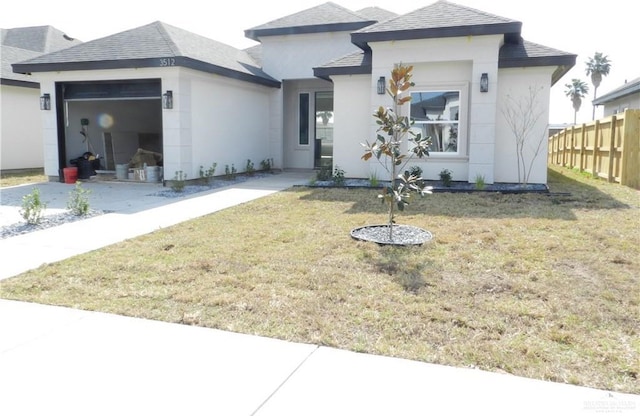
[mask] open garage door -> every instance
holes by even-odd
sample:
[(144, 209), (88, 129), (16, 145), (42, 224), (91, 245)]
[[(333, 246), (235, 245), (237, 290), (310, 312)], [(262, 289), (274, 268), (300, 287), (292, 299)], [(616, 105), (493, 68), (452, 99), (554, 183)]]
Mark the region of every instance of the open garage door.
[(77, 82), (67, 82), (60, 85), (63, 99), (64, 129), (59, 129), (59, 150), (66, 166), (73, 165), (74, 161), (89, 153), (99, 161), (95, 164), (99, 171), (115, 173), (118, 165), (129, 164), (140, 149), (160, 156), (151, 161), (147, 160), (148, 164), (155, 163), (161, 166), (163, 153), (162, 130), (161, 83), (159, 79)]

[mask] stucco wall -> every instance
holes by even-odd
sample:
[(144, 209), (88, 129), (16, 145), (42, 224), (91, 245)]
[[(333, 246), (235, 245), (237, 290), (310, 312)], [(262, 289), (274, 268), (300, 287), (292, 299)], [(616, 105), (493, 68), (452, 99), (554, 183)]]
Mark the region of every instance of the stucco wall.
[[(484, 175), (486, 183), (494, 182), (493, 172), (494, 158), (493, 148), (496, 134), (496, 113), (498, 66), (498, 52), (502, 42), (502, 35), (485, 36), (401, 41), (372, 43), (373, 59), (370, 92), (370, 110), (372, 114), (379, 105), (386, 106), (391, 105), (390, 98), (386, 95), (377, 95), (375, 85), (380, 76), (385, 76), (388, 81), (393, 65), (400, 63), (414, 66), (412, 81), (416, 84), (412, 91), (443, 90), (457, 90), (461, 92), (461, 110), (459, 128), (458, 152), (454, 154), (448, 153), (432, 153), (427, 159), (410, 163), (423, 167), (423, 177), (436, 180), (443, 168), (452, 171), (454, 180), (471, 181), (475, 180), (476, 173)], [(489, 77), (489, 92), (479, 93), (480, 78), (482, 73), (487, 73)], [(369, 135), (375, 138), (375, 125)], [(404, 110), (408, 112), (408, 104)]]
[[(314, 165), (314, 125), (312, 121), (314, 112), (314, 93), (320, 91), (331, 91), (334, 87), (328, 82), (317, 78), (315, 79), (292, 81), (285, 81), (283, 84), (283, 111), (285, 116), (283, 121), (284, 155), (284, 164), (285, 168), (312, 168)], [(300, 93), (309, 93), (310, 103), (310, 139), (308, 145), (299, 145), (299, 106), (298, 102)]]
[(244, 172), (248, 158), (253, 162), (255, 169), (259, 169), (261, 160), (271, 157), (269, 142), (270, 98), (271, 88), (256, 85), (217, 76), (199, 73), (195, 71), (183, 70), (185, 79), (191, 79), (192, 137), (192, 151), (193, 170), (189, 177), (197, 177), (200, 165), (207, 169), (213, 162), (217, 163), (216, 175), (224, 174), (225, 165), (234, 165), (238, 172)]
[(4, 170), (34, 168), (41, 168), (44, 164), (41, 121), (44, 111), (39, 110), (39, 102), (40, 90), (36, 88), (29, 88), (1, 85), (0, 93), (0, 169)]
[[(528, 183), (547, 183), (547, 163), (546, 159), (547, 149), (550, 91), (550, 81), (554, 68), (550, 67), (531, 67), (529, 68), (515, 68), (503, 69), (499, 70), (498, 94), (499, 100), (495, 149), (495, 177), (498, 182), (518, 183), (524, 179), (524, 174), (530, 170)], [(515, 111), (522, 116), (519, 121), (531, 116), (535, 116), (536, 121), (525, 142), (524, 151), (525, 169), (521, 168), (520, 181), (518, 177), (518, 169), (516, 149), (516, 139), (504, 113), (506, 105), (513, 109), (518, 105), (522, 105), (523, 109)], [(530, 91), (537, 91), (534, 101), (529, 100)]]
[[(213, 163), (217, 163), (216, 175), (224, 173), (224, 164), (234, 164), (239, 173), (245, 170), (247, 159), (251, 159), (257, 169), (263, 159), (273, 157), (270, 106), (274, 89), (179, 67), (156, 68), (80, 71), (41, 74), (41, 91), (52, 94), (52, 102), (55, 102), (55, 82), (90, 81), (161, 78), (161, 92), (173, 91), (173, 109), (161, 109), (165, 179), (172, 179), (177, 171), (186, 172), (188, 180), (198, 178), (201, 164), (205, 170)], [(45, 173), (51, 177), (58, 176), (58, 144), (55, 110), (43, 113), (43, 128), (45, 156)], [(68, 122), (77, 124), (77, 119)], [(102, 136), (97, 130), (94, 135)]]
[(611, 115), (623, 112), (626, 109), (640, 109), (640, 92), (619, 98), (608, 103), (604, 104), (604, 108), (603, 117), (607, 117)]
[(338, 166), (345, 171), (345, 176), (367, 178), (374, 172), (381, 178), (385, 176), (380, 166), (371, 162), (365, 162), (360, 159), (365, 149), (360, 145), (366, 141), (372, 142), (376, 136), (370, 134), (376, 124), (370, 110), (371, 90), (371, 77), (367, 75), (347, 75), (333, 77), (334, 85), (334, 108), (335, 112), (334, 129), (334, 166)]
[(313, 68), (320, 66), (334, 59), (355, 51), (360, 50), (351, 43), (350, 32), (333, 32), (331, 33), (303, 34), (280, 36), (268, 36), (261, 38), (263, 62), (263, 69), (270, 75), (278, 80), (291, 79), (313, 79)]

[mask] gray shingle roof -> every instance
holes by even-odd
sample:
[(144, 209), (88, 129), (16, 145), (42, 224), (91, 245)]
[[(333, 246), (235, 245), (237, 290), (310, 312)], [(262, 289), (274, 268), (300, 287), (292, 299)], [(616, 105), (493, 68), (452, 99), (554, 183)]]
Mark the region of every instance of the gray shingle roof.
[(640, 92), (640, 77), (638, 77), (609, 92), (605, 94), (593, 101), (593, 105), (602, 105), (610, 102), (617, 99), (636, 93)]
[(20, 85), (37, 88), (39, 84), (33, 80), (29, 75), (14, 73), (12, 70), (11, 64), (38, 56), (41, 53), (30, 50), (22, 49), (10, 46), (6, 46), (2, 45), (0, 52), (0, 79), (2, 80), (2, 84), (15, 85)]
[(380, 22), (399, 16), (395, 13), (378, 7), (369, 7), (356, 11), (357, 14), (366, 18), (375, 21)]
[(2, 29), (2, 45), (43, 53), (47, 53), (70, 47), (81, 43), (81, 42), (66, 35), (59, 30), (51, 26), (35, 26), (33, 27), (25, 27), (6, 29)]
[(377, 41), (399, 40), (433, 38), (474, 35), (520, 33), (522, 24), (521, 22), (443, 0), (440, 0), (433, 4), (406, 14), (360, 29), (352, 34), (352, 41), (366, 50), (368, 42)]
[(294, 34), (309, 33), (317, 33), (339, 31), (353, 31), (374, 23), (375, 21), (332, 2), (328, 2), (318, 6), (287, 16), (283, 17), (267, 23), (245, 30), (245, 36), (256, 41), (261, 37), (266, 36)]
[(509, 42), (504, 44), (501, 48), (499, 54), (499, 68), (525, 67), (544, 66), (557, 66), (558, 68), (552, 76), (552, 85), (556, 83), (565, 73), (575, 65), (577, 55), (568, 53), (560, 50), (530, 42), (520, 38), (517, 42)]
[(327, 79), (332, 75), (343, 75), (366, 74), (371, 74), (372, 66), (371, 51), (357, 51), (334, 60), (319, 67), (314, 68), (314, 76)]
[(161, 60), (172, 58), (170, 65), (182, 66), (256, 83), (277, 87), (280, 83), (265, 73), (247, 52), (167, 24), (162, 22), (154, 22), (147, 25), (88, 42), (63, 50), (47, 54), (14, 65), (14, 70), (22, 72), (32, 72), (143, 67), (159, 67), (166, 66), (167, 62)]
[(0, 77), (2, 84), (23, 86), (30, 87), (38, 87), (38, 83), (26, 75), (13, 72), (11, 65), (14, 63), (30, 59), (48, 52), (55, 51), (73, 46), (82, 43), (78, 40), (72, 39), (59, 30), (51, 26), (35, 26), (33, 27), (26, 27), (6, 29), (0, 29), (1, 44), (0, 49)]

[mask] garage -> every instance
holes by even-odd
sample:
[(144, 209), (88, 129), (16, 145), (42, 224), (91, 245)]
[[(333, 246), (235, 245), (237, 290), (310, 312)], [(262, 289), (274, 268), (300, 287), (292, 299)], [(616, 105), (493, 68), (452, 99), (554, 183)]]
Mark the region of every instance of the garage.
[[(125, 80), (56, 83), (58, 115), (63, 119), (58, 121), (58, 145), (60, 166), (78, 166), (78, 178), (85, 179), (90, 174), (96, 173), (114, 177), (118, 172), (118, 179), (146, 180), (139, 172), (145, 165), (162, 167), (163, 160), (161, 79)], [(88, 166), (82, 159), (92, 160)], [(122, 174), (123, 165), (127, 165), (126, 172)], [(85, 166), (92, 168), (90, 173), (86, 171)]]

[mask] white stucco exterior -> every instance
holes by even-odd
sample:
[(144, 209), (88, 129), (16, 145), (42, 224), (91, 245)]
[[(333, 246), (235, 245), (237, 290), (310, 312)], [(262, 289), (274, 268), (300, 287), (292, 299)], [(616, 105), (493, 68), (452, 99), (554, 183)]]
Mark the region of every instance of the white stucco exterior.
[(44, 163), (42, 137), (41, 119), (44, 112), (39, 109), (39, 100), (40, 92), (39, 88), (33, 88), (5, 85), (0, 85), (0, 170), (6, 170), (36, 168), (42, 168)]
[(336, 58), (341, 57), (359, 49), (351, 42), (350, 32), (326, 32), (320, 33), (277, 36), (269, 36), (260, 39), (263, 53), (263, 70), (278, 80), (305, 79), (314, 79), (313, 68), (320, 66)]
[[(88, 134), (99, 142), (107, 131), (122, 151), (110, 158), (120, 164), (125, 154), (133, 152), (133, 143), (142, 143), (141, 135), (160, 138), (165, 180), (182, 171), (190, 179), (197, 179), (201, 170), (217, 164), (216, 174), (223, 175), (225, 166), (234, 166), (238, 172), (244, 172), (248, 159), (258, 168), (262, 160), (270, 159), (274, 168), (310, 169), (328, 166), (344, 170), (346, 177), (364, 178), (385, 176), (377, 160), (362, 161), (363, 141), (375, 141), (378, 127), (373, 116), (378, 108), (392, 105), (390, 96), (376, 92), (380, 76), (388, 81), (392, 70), (398, 64), (411, 65), (415, 104), (402, 106), (403, 115), (417, 114), (416, 128), (435, 139), (429, 158), (411, 160), (405, 167), (420, 166), (426, 179), (437, 179), (444, 168), (452, 172), (452, 180), (473, 182), (481, 175), (486, 183), (523, 181), (524, 172), (519, 173), (515, 140), (502, 111), (507, 101), (517, 102), (527, 96), (531, 87), (538, 91), (539, 118), (530, 134), (531, 140), (546, 136), (550, 85), (576, 62), (569, 54), (527, 42), (520, 37), (520, 22), (494, 16), (448, 2), (437, 2), (430, 6), (377, 24), (369, 18), (330, 2), (246, 31), (248, 36), (260, 42), (260, 47), (241, 52), (158, 22), (121, 35), (122, 47), (141, 46), (134, 35), (157, 38), (158, 47), (173, 58), (145, 57), (146, 49), (134, 49), (122, 60), (103, 59), (101, 53), (114, 47), (101, 41), (63, 62), (23, 64), (24, 72), (37, 71), (42, 93), (52, 94), (52, 111), (41, 112), (45, 174), (59, 177), (62, 166), (87, 149), (78, 134), (79, 120), (89, 118)], [(69, 83), (114, 81), (113, 91), (120, 91), (119, 80), (151, 80), (136, 99), (113, 94), (117, 98), (82, 101), (83, 85), (75, 101), (63, 102), (54, 94)], [(536, 150), (526, 146), (524, 163), (531, 166), (530, 183), (546, 183), (546, 141)], [(173, 95), (173, 108), (162, 108), (160, 96), (170, 90)], [(488, 91), (479, 91), (482, 76), (488, 76)], [(105, 113), (112, 118), (108, 127), (98, 119)], [(83, 61), (83, 52), (96, 55), (96, 61)], [(174, 46), (168, 47), (163, 34), (169, 34)]]
[[(69, 101), (63, 106), (65, 125), (67, 159), (80, 156), (83, 152), (89, 150), (79, 134), (81, 118), (91, 118), (88, 131), (95, 149), (92, 153), (105, 154), (102, 139), (104, 132), (110, 132), (114, 138), (131, 136), (140, 133), (158, 133), (162, 139), (165, 179), (172, 179), (176, 172), (181, 171), (190, 179), (198, 178), (200, 167), (209, 168), (213, 163), (217, 164), (216, 174), (223, 174), (225, 165), (234, 166), (238, 172), (244, 171), (248, 160), (252, 161), (257, 169), (262, 160), (272, 157), (269, 135), (271, 88), (180, 67), (65, 72), (53, 74), (42, 73), (42, 92), (50, 93), (55, 104), (55, 83), (86, 81), (159, 79), (162, 91), (172, 90), (174, 103), (172, 109), (161, 109), (161, 98), (137, 100), (109, 100)], [(56, 122), (56, 108), (52, 104), (52, 111), (43, 112), (44, 128), (45, 174), (53, 177), (59, 175), (58, 160), (59, 149)], [(112, 123), (104, 126), (98, 118), (103, 114), (109, 114)], [(127, 120), (136, 120), (136, 132), (125, 126), (131, 125)], [(122, 163), (129, 161), (117, 160)]]
[[(511, 96), (518, 103), (526, 103), (531, 89), (537, 90), (536, 99), (531, 106), (525, 105), (525, 109), (530, 109), (530, 114), (536, 114), (538, 119), (525, 142), (524, 149), (525, 170), (530, 170), (528, 183), (547, 183), (547, 164), (546, 157), (547, 153), (550, 87), (550, 81), (554, 68), (550, 67), (531, 67), (529, 68), (515, 68), (503, 69), (499, 70), (498, 91), (498, 98), (496, 132), (495, 157), (496, 161), (494, 170), (496, 181), (501, 182), (519, 182), (515, 138), (512, 130), (509, 126), (502, 110), (510, 101), (507, 95)], [(522, 176), (526, 172), (521, 172)]]
[(640, 92), (637, 93), (618, 98), (604, 104), (603, 117), (607, 117), (616, 114), (624, 112), (624, 110), (629, 109), (640, 109)]

